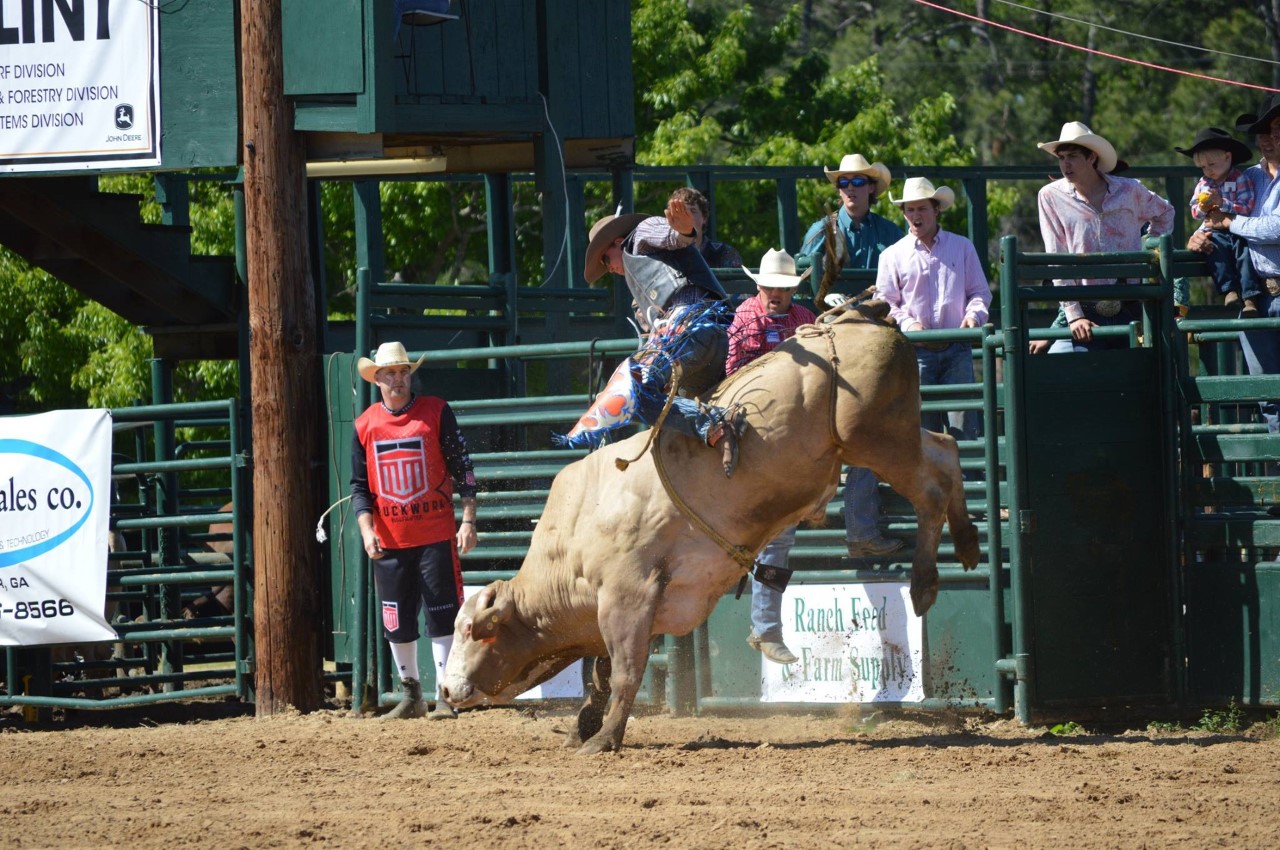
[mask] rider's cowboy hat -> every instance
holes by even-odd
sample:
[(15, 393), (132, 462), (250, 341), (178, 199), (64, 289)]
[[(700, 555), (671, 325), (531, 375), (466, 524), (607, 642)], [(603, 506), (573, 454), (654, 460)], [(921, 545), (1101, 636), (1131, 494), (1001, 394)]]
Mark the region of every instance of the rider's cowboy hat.
[(586, 250), (583, 275), (588, 284), (593, 284), (608, 271), (602, 255), (617, 238), (626, 236), (632, 232), (640, 222), (649, 217), (639, 212), (606, 216), (598, 220), (592, 227), (589, 234), (589, 243)]
[(848, 154), (843, 157), (838, 167), (833, 170), (824, 167), (824, 172), (831, 183), (835, 184), (839, 178), (860, 175), (869, 176), (874, 182), (878, 193), (883, 193), (887, 191), (891, 182), (891, 174), (888, 168), (880, 162), (869, 163), (862, 154)]
[(1248, 146), (1220, 128), (1210, 127), (1198, 131), (1191, 147), (1185, 148), (1175, 146), (1174, 150), (1192, 158), (1197, 152), (1207, 150), (1221, 150), (1230, 154), (1233, 167), (1251, 159), (1252, 153)]
[(1077, 145), (1093, 152), (1097, 155), (1097, 169), (1103, 173), (1110, 173), (1115, 170), (1118, 159), (1115, 149), (1107, 140), (1093, 132), (1082, 122), (1067, 122), (1063, 126), (1058, 140), (1038, 144), (1039, 148), (1044, 150), (1051, 155), (1055, 155), (1058, 147), (1065, 144)]
[(746, 266), (742, 266), (742, 270), (754, 281), (760, 286), (772, 288), (793, 288), (798, 286), (806, 275), (797, 274), (794, 258), (785, 251), (776, 250), (771, 248), (761, 258), (758, 274), (753, 274)]
[(946, 210), (954, 203), (955, 197), (953, 190), (944, 186), (936, 188), (926, 177), (913, 177), (906, 180), (904, 184), (902, 197), (895, 199), (890, 194), (890, 202), (900, 207), (909, 202), (923, 200), (934, 200), (938, 203), (940, 212)]
[(417, 370), (426, 356), (425, 351), (416, 362), (411, 362), (404, 346), (401, 342), (388, 342), (380, 345), (376, 351), (373, 359), (362, 357), (358, 359), (357, 368), (360, 375), (366, 382), (375, 383), (378, 370), (388, 367), (410, 365), (410, 375)]

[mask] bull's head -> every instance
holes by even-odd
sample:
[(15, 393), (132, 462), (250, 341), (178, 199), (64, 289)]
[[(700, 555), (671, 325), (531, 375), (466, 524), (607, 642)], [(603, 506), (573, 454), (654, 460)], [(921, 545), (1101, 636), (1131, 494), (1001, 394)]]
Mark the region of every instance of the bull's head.
[(523, 692), (556, 674), (581, 654), (549, 651), (543, 639), (521, 620), (510, 582), (496, 581), (465, 601), (456, 618), (454, 637), (443, 679), (443, 696), (453, 707), (464, 708), (486, 702), (497, 704), (507, 703)]

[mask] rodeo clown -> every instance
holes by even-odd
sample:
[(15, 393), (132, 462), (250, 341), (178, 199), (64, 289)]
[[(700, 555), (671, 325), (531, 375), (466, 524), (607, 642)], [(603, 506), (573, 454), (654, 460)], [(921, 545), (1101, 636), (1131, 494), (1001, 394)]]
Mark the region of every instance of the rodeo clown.
[[(380, 345), (373, 360), (360, 357), (357, 370), (363, 379), (378, 386), (382, 398), (355, 420), (352, 453), (351, 493), (364, 548), (374, 567), (375, 586), (382, 614), (383, 630), (403, 685), (403, 698), (383, 719), (455, 718), (454, 711), (439, 695), (429, 715), (419, 679), (417, 650), (419, 613), (424, 604), (438, 688), (451, 646), (454, 621), (463, 597), (459, 557), (476, 546), (476, 484), (471, 460), (454, 414), (444, 399), (412, 393), (412, 376), (423, 360), (411, 363), (402, 343), (390, 342)], [(453, 502), (455, 488), (461, 499), (464, 518), (455, 525)]]
[[(592, 285), (608, 272), (623, 275), (633, 298), (637, 322), (649, 335), (640, 350), (620, 364), (601, 393), (571, 431), (558, 441), (571, 446), (599, 446), (607, 431), (622, 427), (636, 418), (653, 426), (665, 405), (675, 364), (680, 364), (679, 390), (693, 397), (715, 386), (723, 378), (728, 346), (727, 329), (733, 317), (725, 292), (696, 246), (704, 224), (700, 211), (678, 198), (672, 198), (663, 215), (621, 214), (603, 217), (592, 226), (584, 264), (584, 278)], [(727, 409), (701, 404), (688, 397), (675, 397), (661, 427), (695, 437), (709, 446), (721, 446), (721, 462), (727, 478), (736, 466), (741, 410), (736, 404)]]

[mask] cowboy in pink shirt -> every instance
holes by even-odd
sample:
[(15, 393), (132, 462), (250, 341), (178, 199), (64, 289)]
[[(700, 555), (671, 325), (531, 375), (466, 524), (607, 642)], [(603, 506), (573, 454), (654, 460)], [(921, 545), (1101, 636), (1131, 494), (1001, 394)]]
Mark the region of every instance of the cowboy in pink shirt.
[[(890, 200), (901, 209), (909, 227), (909, 233), (884, 251), (879, 260), (875, 295), (890, 304), (890, 313), (904, 331), (979, 327), (987, 321), (991, 292), (973, 243), (969, 239), (941, 229), (937, 217), (954, 203), (954, 192), (946, 187), (935, 188), (927, 178), (909, 178), (904, 185), (903, 198)], [(915, 343), (921, 385), (973, 383), (972, 347), (966, 342), (948, 343)], [(977, 439), (977, 416), (963, 415), (960, 439)], [(921, 419), (925, 428), (946, 433), (941, 414), (928, 412)]]
[[(1175, 214), (1175, 207), (1134, 179), (1114, 176), (1119, 160), (1112, 145), (1080, 122), (1069, 122), (1063, 126), (1060, 139), (1037, 145), (1058, 160), (1062, 178), (1041, 188), (1038, 195), (1039, 218), (1046, 253), (1098, 253), (1142, 250), (1142, 225), (1149, 224), (1149, 234), (1155, 236), (1171, 232)], [(1074, 338), (1071, 344), (1062, 339), (1051, 351), (1087, 350), (1090, 345), (1096, 347), (1091, 328), (1105, 324), (1127, 323), (1133, 317), (1115, 302), (1084, 303), (1072, 301), (1061, 303)], [(1104, 279), (1055, 280), (1055, 285), (1101, 285), (1117, 283), (1114, 278)], [(1036, 341), (1030, 346), (1034, 354), (1049, 348), (1048, 341)]]

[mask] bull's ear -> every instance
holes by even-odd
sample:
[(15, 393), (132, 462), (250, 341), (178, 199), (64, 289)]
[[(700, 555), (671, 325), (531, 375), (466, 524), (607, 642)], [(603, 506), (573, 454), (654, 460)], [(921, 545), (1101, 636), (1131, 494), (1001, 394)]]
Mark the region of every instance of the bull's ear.
[(500, 626), (511, 618), (514, 612), (514, 600), (504, 582), (496, 582), (484, 590), (479, 603), (492, 602), (487, 605), (478, 605), (473, 617), (471, 627), (471, 635), (473, 639), (481, 641), (490, 641), (495, 639)]

